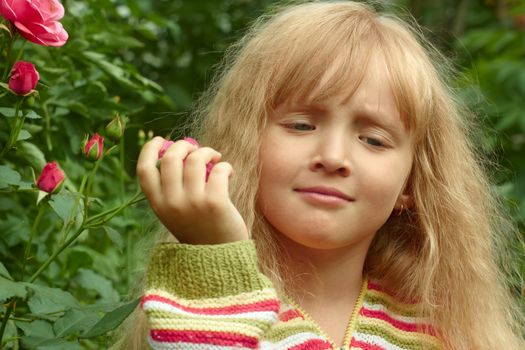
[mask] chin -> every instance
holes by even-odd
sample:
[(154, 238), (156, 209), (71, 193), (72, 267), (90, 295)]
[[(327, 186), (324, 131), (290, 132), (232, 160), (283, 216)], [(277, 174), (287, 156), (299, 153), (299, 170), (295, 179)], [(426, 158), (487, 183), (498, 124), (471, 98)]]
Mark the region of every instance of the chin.
[(318, 250), (331, 250), (345, 247), (351, 244), (348, 242), (337, 241), (331, 240), (324, 236), (305, 236), (303, 235), (299, 237), (293, 237), (285, 236), (283, 241), (288, 244), (292, 244), (301, 246), (306, 248)]

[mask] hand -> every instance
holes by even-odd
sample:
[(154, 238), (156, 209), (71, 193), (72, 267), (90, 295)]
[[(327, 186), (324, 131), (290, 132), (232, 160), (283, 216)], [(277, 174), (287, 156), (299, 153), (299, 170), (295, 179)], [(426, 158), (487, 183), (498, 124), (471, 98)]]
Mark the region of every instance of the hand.
[[(160, 161), (160, 169), (157, 169), (158, 153), (166, 139), (156, 137), (145, 144), (139, 156), (137, 167), (137, 173), (142, 190), (148, 199), (153, 210), (162, 223), (181, 243), (196, 244), (217, 244), (249, 239), (248, 230), (242, 217), (231, 201), (228, 192), (229, 179), (233, 174), (233, 167), (228, 162), (219, 162), (221, 154), (209, 147), (199, 147), (183, 140), (176, 141), (167, 150)], [(209, 162), (215, 163), (206, 183), (206, 165)]]

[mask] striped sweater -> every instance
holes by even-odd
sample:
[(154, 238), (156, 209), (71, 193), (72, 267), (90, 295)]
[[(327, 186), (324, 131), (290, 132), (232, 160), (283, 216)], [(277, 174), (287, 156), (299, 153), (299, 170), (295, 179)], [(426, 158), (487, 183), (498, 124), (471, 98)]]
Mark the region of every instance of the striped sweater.
[(148, 316), (149, 328), (149, 344), (154, 349), (221, 350), (237, 349), (292, 350), (358, 349), (367, 350), (392, 349), (444, 349), (430, 327), (415, 312), (416, 304), (409, 304), (398, 301), (375, 281), (365, 278), (346, 332), (344, 344), (335, 344), (307, 313), (288, 297), (279, 299), (270, 281), (258, 270), (256, 253), (253, 241), (242, 241), (217, 245), (190, 245), (175, 243), (160, 244), (154, 249), (148, 270), (146, 292), (142, 300), (142, 307)]

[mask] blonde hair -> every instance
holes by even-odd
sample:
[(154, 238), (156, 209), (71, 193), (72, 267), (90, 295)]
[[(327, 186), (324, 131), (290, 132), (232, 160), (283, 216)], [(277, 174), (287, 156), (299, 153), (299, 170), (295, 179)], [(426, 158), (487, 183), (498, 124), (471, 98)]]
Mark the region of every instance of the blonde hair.
[[(256, 204), (260, 167), (258, 159), (261, 134), (271, 109), (291, 97), (320, 100), (344, 93), (351, 94), (358, 86), (371, 55), (380, 54), (384, 56), (397, 105), (407, 126), (414, 137), (414, 161), (409, 183), (414, 205), (400, 216), (393, 215), (376, 234), (365, 263), (364, 273), (381, 280), (405, 298), (420, 301), (422, 311), (440, 332), (448, 349), (525, 349), (520, 327), (524, 318), (509, 290), (503, 267), (507, 266), (503, 247), (512, 231), (503, 216), (500, 204), (483, 169), (481, 159), (469, 138), (472, 128), (468, 112), (462, 108), (444, 79), (451, 71), (446, 59), (425, 39), (418, 27), (391, 15), (379, 15), (368, 5), (346, 2), (313, 2), (285, 7), (276, 12), (259, 18), (248, 33), (227, 52), (209, 89), (202, 97), (191, 124), (195, 136), (201, 143), (217, 149), (236, 171), (230, 185), (231, 198), (248, 225), (258, 251), (261, 271), (272, 280), (279, 293), (295, 289), (292, 278), (279, 263), (285, 253), (275, 241), (271, 228), (259, 211)], [(146, 328), (143, 315), (135, 324), (138, 329)], [(320, 82), (328, 67), (333, 70), (321, 86)], [(133, 334), (145, 334), (134, 329)]]

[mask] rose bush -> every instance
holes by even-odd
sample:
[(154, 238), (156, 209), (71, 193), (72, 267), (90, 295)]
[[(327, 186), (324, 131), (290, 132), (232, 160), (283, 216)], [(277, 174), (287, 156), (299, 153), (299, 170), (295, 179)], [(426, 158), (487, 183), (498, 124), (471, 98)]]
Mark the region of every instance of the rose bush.
[(61, 46), (65, 44), (68, 39), (68, 34), (62, 25), (59, 21), (64, 15), (64, 9), (61, 3), (56, 0), (0, 0), (0, 15), (12, 23), (17, 29), (21, 36), (34, 43), (46, 46)]
[(21, 61), (17, 61), (13, 66), (11, 72), (10, 79), (8, 85), (10, 90), (19, 95), (25, 95), (31, 92), (36, 86), (38, 82), (40, 77), (38, 72), (35, 67), (31, 62)]

